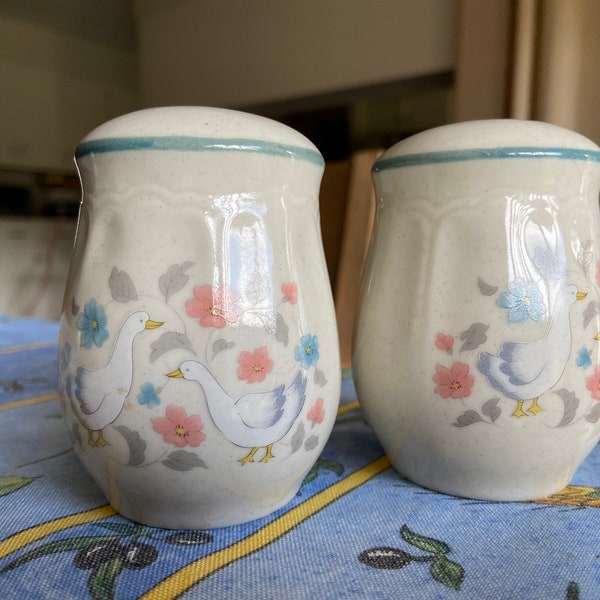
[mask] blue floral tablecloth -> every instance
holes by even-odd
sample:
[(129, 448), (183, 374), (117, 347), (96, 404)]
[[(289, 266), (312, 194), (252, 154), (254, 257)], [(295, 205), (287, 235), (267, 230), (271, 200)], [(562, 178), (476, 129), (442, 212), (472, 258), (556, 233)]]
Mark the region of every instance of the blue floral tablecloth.
[(479, 599), (600, 599), (600, 448), (596, 448), (577, 473), (571, 485), (553, 497), (533, 502), (498, 503), (468, 500), (431, 492), (402, 479), (391, 467), (372, 431), (363, 420), (350, 377), (344, 380), (339, 414), (330, 442), (292, 503), (266, 518), (235, 527), (203, 531), (163, 530), (136, 524), (115, 514), (72, 451), (62, 417), (57, 391), (57, 324), (0, 315), (0, 597), (4, 599), (131, 599), (210, 598), (311, 599), (315, 598), (398, 599), (460, 598)]

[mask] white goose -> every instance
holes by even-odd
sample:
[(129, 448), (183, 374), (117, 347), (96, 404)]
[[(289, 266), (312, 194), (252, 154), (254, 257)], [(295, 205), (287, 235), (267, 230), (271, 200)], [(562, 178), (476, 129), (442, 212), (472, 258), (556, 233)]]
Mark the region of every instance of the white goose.
[[(161, 327), (162, 323), (150, 320), (149, 315), (141, 310), (128, 316), (123, 323), (119, 332), (110, 357), (104, 368), (94, 371), (79, 367), (75, 377), (75, 398), (71, 397), (71, 405), (80, 422), (88, 429), (88, 445), (101, 447), (107, 445), (102, 433), (103, 428), (117, 419), (122, 410), (126, 398), (130, 391), (133, 373), (133, 364), (132, 349), (135, 336), (146, 329)], [(92, 439), (94, 431), (98, 432), (96, 440)]]
[(528, 411), (534, 415), (543, 410), (538, 404), (539, 396), (553, 387), (561, 377), (571, 351), (571, 338), (569, 310), (574, 301), (585, 299), (586, 293), (578, 292), (576, 286), (570, 285), (562, 289), (558, 296), (551, 322), (545, 337), (532, 343), (507, 341), (503, 343), (499, 352), (496, 356), (484, 352), (479, 355), (478, 366), (479, 370), (486, 375), (489, 383), (507, 397), (517, 400), (517, 407), (512, 416), (519, 417), (527, 416), (522, 407), (525, 400), (532, 400), (533, 404)]
[(285, 436), (291, 428), (304, 404), (306, 395), (306, 378), (299, 372), (289, 386), (281, 385), (271, 391), (245, 394), (236, 399), (231, 398), (222, 388), (204, 365), (196, 361), (189, 360), (183, 362), (178, 369), (168, 374), (169, 377), (185, 379), (195, 381), (203, 388), (210, 416), (219, 430), (235, 445), (250, 449), (249, 453), (239, 461), (243, 465), (249, 462), (254, 462), (254, 457), (259, 448), (264, 447), (266, 451), (260, 462), (266, 462), (273, 458), (272, 449), (273, 444)]

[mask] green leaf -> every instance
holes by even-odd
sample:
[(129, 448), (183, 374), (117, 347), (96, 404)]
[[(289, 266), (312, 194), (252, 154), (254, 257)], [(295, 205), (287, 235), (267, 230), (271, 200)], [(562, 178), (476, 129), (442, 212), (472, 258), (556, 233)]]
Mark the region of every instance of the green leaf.
[(310, 470), (305, 477), (303, 481), (302, 486), (303, 486), (313, 481), (317, 478), (319, 470), (319, 468), (316, 463)]
[(10, 476), (0, 477), (0, 497), (7, 495), (16, 491), (32, 482), (35, 478), (24, 477)]
[(344, 473), (345, 470), (344, 465), (338, 462), (322, 459), (318, 459), (318, 463), (320, 467), (326, 469), (335, 473), (340, 476)]
[(459, 591), (465, 576), (465, 572), (461, 565), (449, 560), (445, 556), (437, 556), (430, 567), (430, 572), (434, 579), (440, 583), (454, 590)]
[(88, 582), (88, 588), (94, 600), (113, 600), (115, 596), (116, 579), (123, 569), (124, 557), (115, 557), (103, 563), (93, 572)]
[(579, 585), (575, 582), (570, 582), (568, 586), (567, 593), (567, 600), (580, 600)]
[(451, 549), (448, 545), (441, 541), (421, 535), (411, 531), (406, 525), (403, 525), (400, 532), (403, 539), (408, 543), (422, 550), (438, 555), (444, 555), (450, 552)]
[(48, 555), (76, 550), (80, 550), (102, 541), (109, 541), (119, 539), (119, 536), (86, 536), (84, 537), (63, 539), (48, 543), (24, 554), (14, 561), (5, 566), (0, 573), (7, 572), (31, 561)]

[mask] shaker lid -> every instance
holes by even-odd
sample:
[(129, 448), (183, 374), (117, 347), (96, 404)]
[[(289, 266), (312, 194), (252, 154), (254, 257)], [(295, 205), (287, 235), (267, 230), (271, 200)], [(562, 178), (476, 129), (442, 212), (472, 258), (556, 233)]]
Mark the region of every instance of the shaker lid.
[(214, 107), (174, 106), (145, 109), (118, 117), (99, 126), (82, 139), (75, 152), (76, 159), (88, 154), (129, 150), (176, 150), (187, 151), (216, 150), (249, 151), (302, 159), (320, 165), (324, 164), (323, 158), (314, 144), (298, 131), (274, 120), (244, 112)]
[(499, 158), (560, 158), (600, 162), (600, 148), (593, 142), (582, 135), (564, 128), (544, 122), (509, 119), (496, 119), (464, 122), (437, 127), (412, 136), (391, 147), (377, 160), (373, 168), (375, 172), (392, 168), (428, 164)]

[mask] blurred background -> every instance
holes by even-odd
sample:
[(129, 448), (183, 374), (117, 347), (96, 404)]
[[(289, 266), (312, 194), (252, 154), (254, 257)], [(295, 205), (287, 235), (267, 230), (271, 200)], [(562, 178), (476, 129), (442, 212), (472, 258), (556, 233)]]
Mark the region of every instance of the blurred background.
[(484, 118), (532, 118), (565, 126), (600, 142), (600, 119), (596, 115), (599, 95), (600, 1), (594, 0), (273, 0), (0, 0), (0, 313), (55, 319), (59, 316), (80, 198), (72, 154), (80, 139), (98, 125), (118, 115), (146, 107), (168, 105), (210, 105), (240, 109), (274, 118), (300, 130), (318, 146), (327, 162), (321, 200), (322, 225), (330, 275), (335, 289), (344, 237), (357, 216), (346, 209), (350, 187), (357, 189), (355, 167), (362, 163), (363, 189), (368, 189), (370, 164), (379, 151), (414, 133), (450, 122)]

